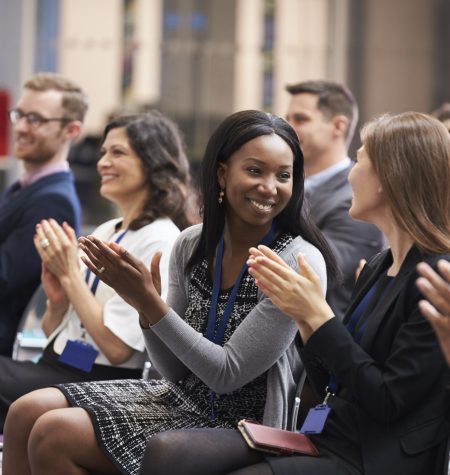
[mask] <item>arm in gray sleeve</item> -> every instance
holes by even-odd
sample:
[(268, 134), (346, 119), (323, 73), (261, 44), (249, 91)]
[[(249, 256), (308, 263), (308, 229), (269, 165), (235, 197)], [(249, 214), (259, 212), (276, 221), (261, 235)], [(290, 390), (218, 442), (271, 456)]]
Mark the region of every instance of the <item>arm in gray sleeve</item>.
[[(183, 240), (179, 238), (175, 243), (170, 257), (169, 270), (169, 286), (167, 299), (167, 303), (176, 314), (184, 316), (187, 305), (187, 287), (186, 278), (183, 272), (185, 268), (187, 260), (186, 255), (186, 246)], [(151, 361), (159, 373), (169, 380), (173, 381), (177, 381), (186, 376), (190, 371), (171, 350), (158, 336), (155, 332), (150, 329), (143, 330), (147, 351)]]
[[(173, 355), (181, 361), (207, 385), (217, 393), (227, 393), (243, 386), (269, 369), (282, 355), (292, 342), (297, 330), (295, 323), (285, 315), (264, 295), (259, 293), (259, 302), (250, 312), (223, 347), (210, 341), (187, 324), (172, 307), (166, 316), (159, 322), (151, 327), (151, 331), (171, 350)], [(298, 237), (280, 256), (292, 267), (297, 269), (296, 257), (299, 252), (303, 252), (311, 266), (320, 277), (325, 292), (326, 277), (324, 260), (317, 250)]]

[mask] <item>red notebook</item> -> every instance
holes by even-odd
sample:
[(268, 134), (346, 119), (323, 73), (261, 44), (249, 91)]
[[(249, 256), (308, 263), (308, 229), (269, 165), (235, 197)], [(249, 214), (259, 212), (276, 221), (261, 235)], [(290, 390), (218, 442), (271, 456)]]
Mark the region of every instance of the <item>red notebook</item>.
[(301, 433), (284, 430), (262, 425), (256, 422), (243, 419), (238, 424), (238, 429), (241, 433), (249, 446), (254, 449), (274, 454), (281, 455), (301, 454), (313, 456), (319, 455), (318, 450), (307, 436)]

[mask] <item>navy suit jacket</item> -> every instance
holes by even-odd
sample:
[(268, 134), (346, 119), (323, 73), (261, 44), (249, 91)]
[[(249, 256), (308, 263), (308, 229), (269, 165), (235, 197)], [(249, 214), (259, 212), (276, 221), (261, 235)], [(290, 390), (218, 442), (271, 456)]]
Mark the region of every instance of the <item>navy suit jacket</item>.
[(351, 294), (355, 284), (355, 272), (361, 258), (368, 259), (383, 249), (383, 235), (374, 225), (355, 220), (350, 217), (348, 211), (351, 206), (352, 192), (348, 180), (348, 176), (353, 165), (350, 166), (338, 173), (306, 195), (306, 201), (311, 218), (326, 238), (336, 258), (338, 266), (342, 273), (343, 281), (329, 285), (327, 292), (327, 301), (337, 316), (342, 319), (350, 301)]
[[(450, 255), (440, 256), (425, 254), (412, 247), (393, 283), (370, 317), (359, 346), (343, 324), (335, 318), (327, 322), (313, 334), (301, 352), (309, 380), (318, 395), (322, 399), (331, 372), (342, 385), (336, 396), (330, 398), (329, 403), (332, 408), (331, 417), (342, 415), (348, 424), (347, 434), (356, 444), (360, 453), (365, 475), (417, 475), (441, 473), (444, 463), (446, 444), (449, 434), (449, 369), (440, 350), (434, 331), (418, 309), (418, 301), (423, 298), (415, 284), (418, 275), (415, 269), (417, 262), (425, 261), (435, 268), (440, 257), (450, 261)], [(352, 302), (344, 319), (344, 324), (348, 321), (354, 309), (377, 279), (392, 263), (391, 251), (385, 250), (366, 265), (358, 280)], [(330, 439), (327, 447), (333, 447), (333, 436), (325, 431), (323, 437)], [(320, 436), (314, 436), (320, 446)]]
[(11, 355), (14, 339), (21, 316), (30, 298), (40, 282), (40, 273), (41, 265), (40, 258), (34, 246), (33, 239), (36, 224), (43, 219), (53, 218), (60, 223), (67, 221), (78, 233), (80, 225), (80, 205), (75, 188), (72, 174), (68, 172), (59, 172), (44, 177), (32, 184), (13, 193), (14, 185), (0, 197), (0, 355)]

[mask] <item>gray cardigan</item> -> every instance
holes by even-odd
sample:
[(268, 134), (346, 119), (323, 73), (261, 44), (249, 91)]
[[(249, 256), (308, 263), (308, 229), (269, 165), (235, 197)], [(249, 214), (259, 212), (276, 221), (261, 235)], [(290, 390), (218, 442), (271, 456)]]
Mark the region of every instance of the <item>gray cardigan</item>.
[[(146, 345), (151, 360), (155, 367), (165, 378), (174, 382), (179, 381), (191, 372), (195, 374), (217, 394), (233, 392), (268, 370), (266, 401), (263, 422), (268, 425), (285, 428), (289, 425), (298, 377), (302, 369), (302, 365), (293, 341), (297, 331), (296, 324), (279, 310), (262, 292), (258, 291), (258, 303), (250, 312), (223, 347), (211, 342), (185, 322), (183, 318), (188, 302), (189, 277), (184, 271), (187, 262), (200, 236), (201, 225), (195, 225), (182, 232), (175, 243), (171, 256), (169, 270), (169, 291), (167, 300), (170, 310), (158, 323), (144, 330)], [(296, 257), (301, 251), (315, 272), (319, 275), (324, 292), (326, 291), (326, 273), (324, 259), (318, 250), (300, 237), (296, 237), (279, 256), (293, 268), (298, 270)]]

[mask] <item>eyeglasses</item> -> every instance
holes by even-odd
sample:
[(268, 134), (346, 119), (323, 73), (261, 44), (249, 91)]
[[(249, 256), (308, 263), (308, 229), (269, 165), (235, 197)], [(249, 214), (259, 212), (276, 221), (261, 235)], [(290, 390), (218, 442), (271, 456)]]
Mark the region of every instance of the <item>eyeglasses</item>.
[(9, 119), (12, 124), (17, 124), (24, 117), (29, 126), (33, 128), (37, 128), (41, 126), (46, 123), (53, 121), (64, 122), (70, 122), (72, 119), (66, 117), (56, 118), (46, 118), (39, 114), (34, 112), (26, 113), (23, 112), (19, 109), (13, 109), (9, 111)]

